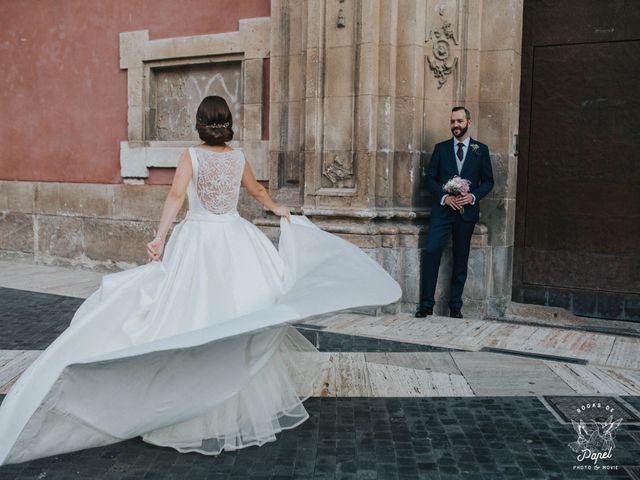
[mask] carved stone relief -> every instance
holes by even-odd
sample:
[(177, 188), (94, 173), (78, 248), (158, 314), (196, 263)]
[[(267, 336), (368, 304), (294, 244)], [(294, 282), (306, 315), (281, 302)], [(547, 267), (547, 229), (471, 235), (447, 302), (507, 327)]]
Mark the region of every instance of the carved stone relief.
[(337, 23), (337, 27), (340, 28), (345, 28), (346, 26), (346, 21), (344, 13), (343, 5), (345, 0), (339, 0), (340, 6), (338, 14)]
[(345, 186), (345, 182), (351, 180), (353, 176), (353, 166), (351, 161), (346, 159), (342, 159), (339, 155), (335, 155), (330, 163), (325, 163), (323, 170), (323, 175), (330, 180), (332, 187), (341, 188)]
[(171, 141), (175, 140), (198, 141), (199, 137), (193, 126), (193, 119), (198, 106), (201, 99), (209, 95), (219, 95), (226, 99), (233, 115), (234, 123), (233, 129), (236, 136), (242, 123), (241, 92), (241, 62), (221, 62), (194, 66), (190, 65), (178, 68), (153, 69), (152, 86), (153, 96), (149, 113), (150, 127), (149, 140)]
[(442, 24), (439, 28), (430, 31), (425, 42), (431, 42), (433, 57), (426, 55), (430, 70), (438, 81), (438, 90), (446, 83), (448, 77), (452, 72), (459, 62), (456, 56), (450, 64), (447, 63), (451, 56), (451, 41), (456, 45), (459, 44), (453, 32), (451, 22), (445, 19), (444, 12), (444, 6), (440, 5), (438, 9), (438, 13)]

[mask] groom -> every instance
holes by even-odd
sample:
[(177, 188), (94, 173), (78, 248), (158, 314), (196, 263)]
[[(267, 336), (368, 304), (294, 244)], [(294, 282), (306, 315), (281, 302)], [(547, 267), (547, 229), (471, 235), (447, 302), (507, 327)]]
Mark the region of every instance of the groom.
[[(462, 295), (467, 275), (467, 266), (471, 239), (475, 224), (479, 218), (479, 201), (490, 192), (494, 183), (489, 151), (487, 146), (470, 138), (468, 131), (471, 121), (470, 111), (463, 107), (459, 106), (452, 109), (450, 124), (454, 138), (437, 144), (434, 149), (427, 173), (427, 187), (433, 198), (430, 224), (426, 245), (421, 264), (421, 281), (420, 302), (414, 317), (423, 317), (433, 314), (435, 292), (441, 255), (450, 235), (452, 235), (453, 253), (453, 270), (449, 305), (450, 317), (461, 318)], [(469, 194), (456, 196), (447, 194), (442, 186), (455, 176), (470, 180)]]

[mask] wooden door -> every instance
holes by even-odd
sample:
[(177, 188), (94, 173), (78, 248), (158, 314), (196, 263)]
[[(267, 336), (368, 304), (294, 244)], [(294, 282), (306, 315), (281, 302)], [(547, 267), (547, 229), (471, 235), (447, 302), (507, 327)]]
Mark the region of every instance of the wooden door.
[(579, 315), (640, 321), (640, 26), (640, 4), (633, 1), (570, 0), (561, 2), (534, 0), (525, 0), (524, 7), (520, 125), (513, 297), (515, 301), (564, 307)]

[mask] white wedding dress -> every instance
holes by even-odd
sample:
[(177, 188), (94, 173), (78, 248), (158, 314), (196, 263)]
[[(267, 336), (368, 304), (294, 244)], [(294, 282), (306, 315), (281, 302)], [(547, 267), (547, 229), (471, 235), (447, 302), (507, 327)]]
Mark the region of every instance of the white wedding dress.
[(309, 417), (302, 402), (312, 394), (313, 384), (327, 364), (324, 356), (290, 324), (313, 315), (359, 306), (388, 304), (400, 299), (400, 286), (373, 260), (352, 244), (319, 229), (304, 216), (291, 216), (291, 225), (282, 217), (278, 251), (256, 226), (239, 216), (236, 208), (245, 160), (242, 151), (222, 152), (190, 148), (193, 175), (187, 192), (189, 207), (186, 217), (175, 228), (166, 246), (163, 260), (104, 276), (100, 286), (77, 310), (70, 325), (19, 378), (0, 405), (0, 466), (113, 443), (138, 436), (151, 444), (214, 455), (221, 452), (274, 441), (276, 432), (297, 426)]

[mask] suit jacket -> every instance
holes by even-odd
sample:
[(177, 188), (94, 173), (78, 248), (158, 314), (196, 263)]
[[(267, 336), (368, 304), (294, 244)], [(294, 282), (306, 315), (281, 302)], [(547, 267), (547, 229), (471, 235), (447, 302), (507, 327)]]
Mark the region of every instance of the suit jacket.
[(494, 184), (493, 174), (488, 146), (471, 138), (466, 156), (463, 164), (462, 171), (458, 175), (457, 164), (454, 155), (453, 138), (436, 144), (431, 159), (427, 172), (427, 188), (433, 197), (432, 212), (432, 218), (443, 218), (453, 215), (460, 215), (459, 211), (455, 211), (446, 205), (440, 205), (441, 198), (446, 193), (443, 189), (444, 184), (456, 175), (471, 181), (470, 191), (476, 198), (474, 205), (464, 205), (463, 221), (477, 221), (479, 217), (479, 208), (480, 200), (490, 192)]

